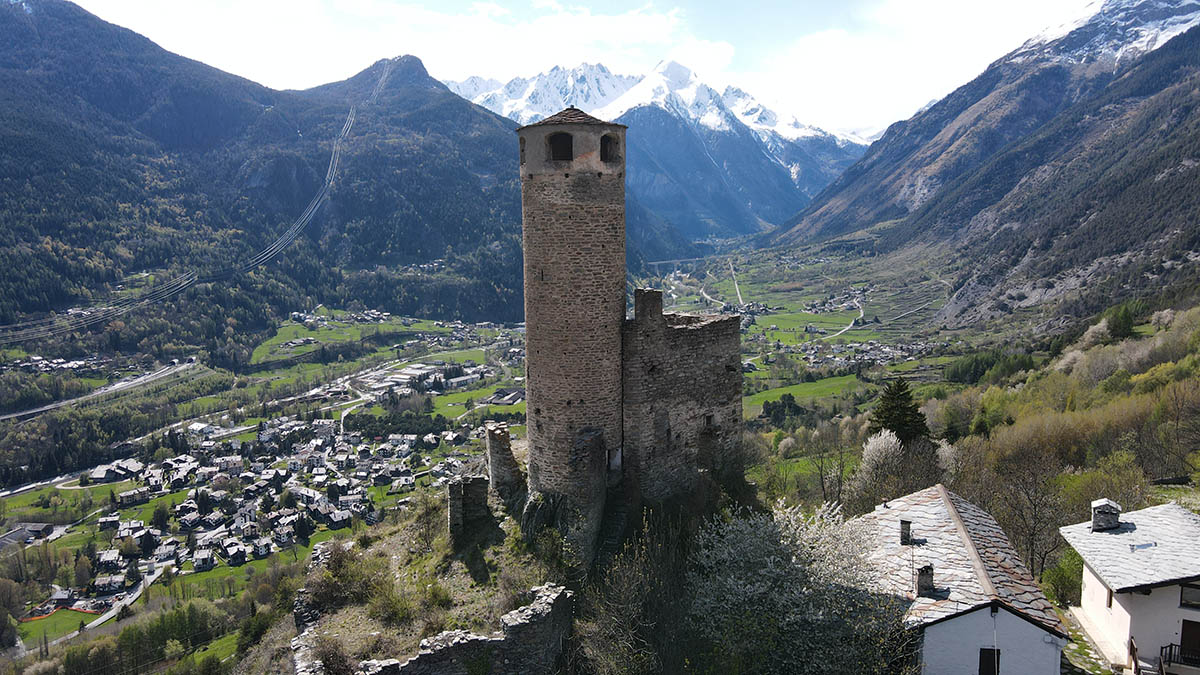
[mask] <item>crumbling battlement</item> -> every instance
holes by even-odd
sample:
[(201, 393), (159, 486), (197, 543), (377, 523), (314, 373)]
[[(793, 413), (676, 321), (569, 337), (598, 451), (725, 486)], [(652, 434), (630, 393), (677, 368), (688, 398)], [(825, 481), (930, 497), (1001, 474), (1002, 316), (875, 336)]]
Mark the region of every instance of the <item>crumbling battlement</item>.
[(362, 661), (358, 675), (533, 675), (554, 672), (572, 627), (573, 593), (559, 585), (547, 584), (533, 589), (535, 597), (532, 603), (501, 616), (502, 631), (488, 636), (474, 634), (463, 630), (447, 631), (421, 641), (419, 654), (407, 660)]
[(742, 379), (740, 359), (740, 317), (662, 314), (662, 292), (639, 288), (635, 293), (635, 314), (623, 326), (623, 397), (624, 431), (623, 462), (624, 480), (633, 480), (642, 499), (652, 505), (692, 491), (701, 469), (712, 471), (737, 470), (729, 464), (737, 460), (742, 418)]

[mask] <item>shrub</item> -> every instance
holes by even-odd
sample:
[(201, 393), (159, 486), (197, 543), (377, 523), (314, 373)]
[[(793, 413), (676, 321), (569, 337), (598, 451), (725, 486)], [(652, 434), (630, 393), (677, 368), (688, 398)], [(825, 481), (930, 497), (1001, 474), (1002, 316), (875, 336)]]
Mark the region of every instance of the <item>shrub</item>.
[(325, 635), (319, 635), (314, 648), (314, 655), (321, 664), (328, 675), (353, 675), (356, 666), (344, 646), (338, 639)]
[(368, 604), (368, 611), (371, 616), (390, 626), (401, 626), (411, 621), (414, 616), (414, 607), (412, 601), (404, 594), (399, 591), (394, 584), (379, 583), (372, 592)]
[(237, 639), (237, 653), (242, 656), (259, 642), (272, 625), (274, 616), (267, 612), (261, 612), (247, 618), (241, 624)]
[(1046, 569), (1042, 578), (1042, 585), (1047, 595), (1053, 602), (1062, 607), (1080, 604), (1083, 563), (1082, 559), (1074, 549), (1067, 548), (1055, 566)]

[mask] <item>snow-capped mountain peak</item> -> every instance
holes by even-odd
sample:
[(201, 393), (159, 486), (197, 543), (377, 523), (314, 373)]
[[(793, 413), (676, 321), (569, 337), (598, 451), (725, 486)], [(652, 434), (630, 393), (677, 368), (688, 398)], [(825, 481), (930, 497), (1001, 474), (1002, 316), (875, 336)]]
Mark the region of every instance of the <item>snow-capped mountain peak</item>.
[(690, 237), (741, 236), (792, 216), (865, 151), (865, 145), (856, 139), (834, 136), (766, 107), (740, 88), (730, 87), (719, 93), (685, 65), (667, 60), (642, 76), (618, 76), (599, 64), (585, 64), (569, 69), (556, 67), (529, 78), (520, 77), (483, 92), (478, 78), (445, 83), (455, 92), (492, 111), (525, 125), (537, 121), (572, 105), (598, 118), (631, 125), (628, 142), (629, 194), (661, 221), (676, 224)]
[(635, 84), (641, 78), (614, 74), (601, 64), (585, 64), (569, 69), (556, 66), (550, 70), (530, 78), (517, 77), (505, 83), (474, 77), (461, 81), (446, 81), (447, 86), (454, 92), (475, 103), (523, 124), (535, 122), (570, 105), (589, 110), (603, 106), (614, 100)]
[(445, 82), (450, 89), (460, 96), (469, 100), (473, 100), (480, 95), (496, 90), (503, 86), (503, 83), (498, 80), (476, 76), (471, 76), (466, 79), (458, 82)]
[(739, 88), (728, 86), (722, 94), (723, 103), (747, 126), (761, 135), (768, 132), (777, 134), (785, 139), (792, 140), (809, 137), (827, 135), (825, 131), (802, 123), (792, 115), (782, 115), (767, 107)]
[(609, 105), (597, 110), (594, 114), (602, 119), (616, 119), (630, 110), (645, 105), (653, 105), (667, 110), (687, 120), (698, 123), (712, 130), (729, 130), (734, 117), (725, 106), (718, 93), (699, 79), (693, 71), (674, 61), (659, 62), (654, 70)]
[(1027, 42), (1009, 58), (1017, 63), (1033, 57), (1077, 63), (1111, 61), (1114, 67), (1160, 47), (1172, 38), (1200, 24), (1200, 0), (1095, 0), (1086, 5), (1076, 19), (1047, 29)]

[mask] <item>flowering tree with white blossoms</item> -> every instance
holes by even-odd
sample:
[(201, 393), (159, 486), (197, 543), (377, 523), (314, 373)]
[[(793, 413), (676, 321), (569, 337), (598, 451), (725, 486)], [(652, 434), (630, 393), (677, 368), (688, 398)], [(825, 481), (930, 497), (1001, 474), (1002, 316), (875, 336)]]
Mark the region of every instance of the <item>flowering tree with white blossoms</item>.
[(839, 506), (828, 504), (811, 513), (781, 503), (769, 514), (744, 511), (711, 521), (698, 531), (689, 562), (687, 581), (693, 600), (689, 615), (690, 629), (710, 651), (697, 655), (697, 660), (721, 672), (754, 673), (903, 673), (912, 635), (902, 627), (907, 601), (878, 592), (866, 553), (871, 549), (870, 534), (859, 522), (843, 520)]

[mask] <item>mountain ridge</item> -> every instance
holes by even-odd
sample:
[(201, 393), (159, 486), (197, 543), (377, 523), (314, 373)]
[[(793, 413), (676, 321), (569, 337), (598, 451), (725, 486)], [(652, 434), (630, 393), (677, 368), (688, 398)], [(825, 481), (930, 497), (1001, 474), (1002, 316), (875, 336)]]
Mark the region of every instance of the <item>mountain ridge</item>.
[(992, 63), (983, 73), (909, 119), (893, 123), (856, 164), (841, 175), (808, 205), (763, 241), (776, 244), (793, 244), (840, 236), (903, 217), (917, 209), (940, 189), (991, 159), (1000, 150), (1024, 138), (1070, 106), (1105, 88), (1120, 67), (1151, 51), (1186, 26), (1200, 24), (1200, 3), (1195, 0), (1106, 0), (1095, 12), (1070, 25), (1066, 32), (1052, 31), (1030, 39), (1017, 49)]
[[(472, 101), (526, 125), (558, 110), (554, 106), (574, 105), (593, 115), (631, 126), (629, 162), (629, 195), (691, 240), (754, 235), (788, 217), (807, 202), (865, 150), (865, 146), (843, 136), (831, 134), (771, 110), (745, 92), (732, 86), (719, 93), (682, 64), (666, 60), (644, 75), (617, 76), (601, 64), (584, 64), (572, 69), (557, 67), (530, 78), (518, 77), (489, 91), (480, 91), (481, 77), (446, 84), (460, 94), (474, 94)], [(638, 134), (638, 125), (645, 125), (646, 134)]]

